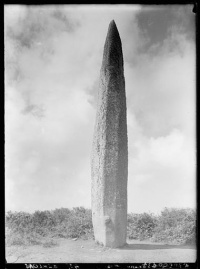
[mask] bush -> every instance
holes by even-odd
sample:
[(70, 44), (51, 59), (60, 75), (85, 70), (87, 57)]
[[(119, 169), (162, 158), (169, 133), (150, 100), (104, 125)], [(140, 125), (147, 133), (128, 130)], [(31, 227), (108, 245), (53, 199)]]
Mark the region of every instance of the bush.
[(167, 242), (180, 243), (195, 244), (196, 242), (195, 237), (196, 239), (196, 214), (194, 210), (190, 209), (165, 208), (161, 213), (161, 216), (158, 217), (157, 224), (155, 228), (154, 233), (152, 237), (152, 240), (158, 242), (164, 241)]
[(70, 209), (66, 208), (59, 208), (61, 209), (56, 209), (52, 211), (52, 215), (55, 223), (56, 223), (56, 225), (62, 224), (63, 222), (67, 222), (70, 217), (70, 213), (71, 213)]
[(7, 212), (5, 221), (7, 230), (6, 241), (8, 245), (12, 245), (16, 244), (20, 245), (37, 244), (42, 244), (42, 240), (48, 237), (52, 244), (52, 238), (82, 238), (86, 239), (93, 238), (92, 214), (90, 209), (86, 209), (82, 207), (77, 207), (70, 210), (66, 208), (56, 209), (52, 211), (37, 211), (32, 214), (27, 213), (23, 212)]
[(6, 229), (6, 244), (7, 246), (16, 245), (23, 245), (25, 244), (25, 240), (24, 239), (20, 234), (21, 233), (14, 232), (10, 229)]
[(7, 228), (6, 231), (6, 244), (7, 246), (16, 245), (41, 245), (42, 243), (42, 237), (40, 236), (36, 233), (22, 233), (18, 231), (14, 231), (10, 229)]
[(76, 207), (78, 208), (73, 208), (73, 209), (70, 215), (70, 221), (68, 221), (66, 229), (67, 229), (68, 237), (73, 238), (91, 238), (93, 233), (92, 216), (91, 210), (83, 208), (84, 207)]
[[(33, 245), (42, 244), (46, 247), (52, 246), (56, 244), (53, 238), (80, 238), (85, 239), (94, 238), (92, 220), (92, 214), (90, 209), (86, 209), (83, 207), (76, 207), (71, 210), (66, 208), (57, 209), (50, 211), (37, 211), (32, 214), (23, 212), (7, 212), (6, 217), (6, 245)], [(184, 244), (196, 244), (196, 214), (195, 210), (187, 209), (165, 208), (158, 217), (150, 213), (134, 214), (128, 214), (127, 224), (127, 235), (129, 239), (145, 240), (149, 239), (155, 242), (170, 242)]]
[(127, 234), (130, 240), (131, 239), (137, 239), (141, 240), (148, 239), (153, 235), (155, 227), (156, 227), (157, 220), (155, 216), (152, 214), (142, 213), (144, 214), (135, 214), (131, 213), (133, 214), (128, 214), (128, 221)]

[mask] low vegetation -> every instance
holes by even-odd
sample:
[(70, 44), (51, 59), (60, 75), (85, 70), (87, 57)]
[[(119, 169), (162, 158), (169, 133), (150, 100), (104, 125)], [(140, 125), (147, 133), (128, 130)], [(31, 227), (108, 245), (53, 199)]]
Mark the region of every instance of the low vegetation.
[(188, 209), (165, 208), (160, 215), (154, 215), (150, 213), (149, 214), (145, 213), (141, 214), (128, 214), (128, 237), (131, 239), (135, 239), (144, 240), (148, 239), (154, 242), (176, 243), (181, 244), (196, 244), (196, 214), (195, 210)]
[[(17, 245), (42, 245), (45, 247), (52, 247), (58, 245), (56, 239), (60, 238), (83, 239), (89, 239), (94, 238), (93, 231), (91, 210), (81, 207), (77, 207), (72, 209), (63, 208), (50, 211), (37, 211), (32, 214), (23, 212), (7, 212), (5, 224), (6, 230), (6, 246)], [(127, 235), (129, 239), (146, 240), (150, 240), (154, 242), (177, 243), (182, 244), (195, 244), (196, 232), (196, 212), (191, 209), (187, 209), (165, 208), (160, 215), (155, 215), (150, 213), (136, 214), (132, 213), (128, 215)]]

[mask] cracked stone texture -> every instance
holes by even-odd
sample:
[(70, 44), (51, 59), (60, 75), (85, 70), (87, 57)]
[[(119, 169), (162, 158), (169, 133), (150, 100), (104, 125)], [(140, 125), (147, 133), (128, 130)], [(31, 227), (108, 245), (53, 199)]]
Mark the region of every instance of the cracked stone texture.
[(128, 151), (127, 130), (126, 107), (125, 82), (124, 76), (122, 48), (121, 41), (114, 19), (110, 23), (104, 47), (103, 61), (100, 73), (100, 79), (98, 95), (98, 100), (96, 120), (93, 142), (91, 167), (92, 177), (92, 218), (94, 230), (95, 240), (101, 244), (108, 247), (119, 247), (126, 244), (127, 218), (127, 189), (128, 167)]

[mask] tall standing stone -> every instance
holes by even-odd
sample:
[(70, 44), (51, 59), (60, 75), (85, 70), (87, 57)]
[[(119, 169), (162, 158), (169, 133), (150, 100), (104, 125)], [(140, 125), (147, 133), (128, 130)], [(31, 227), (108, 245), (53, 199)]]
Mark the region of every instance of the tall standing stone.
[(92, 163), (91, 167), (92, 173), (92, 217), (95, 240), (105, 246), (112, 247), (118, 247), (123, 246), (126, 242), (127, 220), (127, 189), (128, 167), (127, 123), (126, 114), (126, 105), (125, 84), (121, 40), (114, 19), (110, 23), (104, 47), (103, 60), (100, 75), (100, 82), (98, 96), (98, 100), (96, 122), (93, 141), (92, 154)]

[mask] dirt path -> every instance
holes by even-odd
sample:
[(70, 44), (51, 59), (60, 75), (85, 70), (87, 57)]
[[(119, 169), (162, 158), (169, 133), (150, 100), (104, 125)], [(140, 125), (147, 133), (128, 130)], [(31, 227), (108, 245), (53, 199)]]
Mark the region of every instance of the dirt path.
[(137, 263), (148, 262), (146, 263), (155, 262), (173, 262), (177, 263), (182, 262), (196, 262), (196, 248), (192, 246), (164, 245), (166, 244), (153, 243), (145, 241), (128, 240), (128, 244), (126, 247), (119, 249), (113, 249), (97, 246), (93, 240), (79, 240), (75, 241), (66, 239), (58, 239), (58, 245), (50, 248), (45, 248), (42, 246), (17, 247), (13, 246), (6, 248), (6, 258), (8, 263), (48, 263)]

